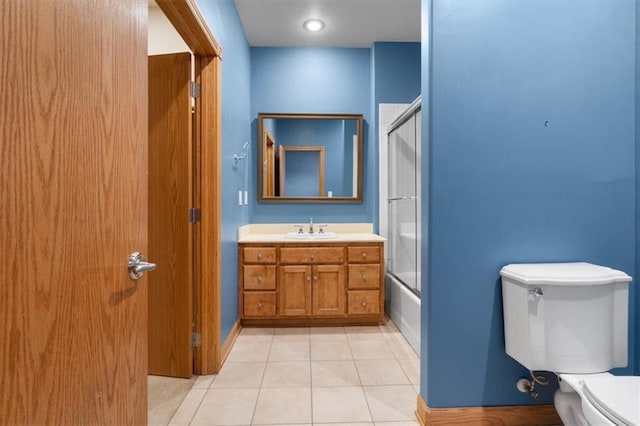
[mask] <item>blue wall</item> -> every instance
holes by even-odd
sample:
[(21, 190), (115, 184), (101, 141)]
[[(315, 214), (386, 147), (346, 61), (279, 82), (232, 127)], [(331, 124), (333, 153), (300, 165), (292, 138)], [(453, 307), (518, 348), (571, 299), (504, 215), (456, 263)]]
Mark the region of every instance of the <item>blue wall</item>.
[[(640, 260), (638, 256), (640, 253), (640, 119), (638, 119), (640, 110), (640, 8), (636, 2), (635, 26), (636, 32), (635, 71), (635, 144), (636, 148), (635, 163), (636, 176), (635, 187), (636, 200), (635, 209), (635, 239), (636, 257), (635, 274), (636, 280), (633, 284), (638, 285), (640, 274)], [(636, 331), (635, 352), (636, 374), (640, 374), (640, 288), (636, 292), (636, 315), (635, 317)]]
[[(324, 155), (325, 159), (324, 194), (318, 194), (319, 171), (318, 167), (319, 153), (287, 153), (286, 158), (286, 188), (285, 195), (290, 196), (306, 196), (327, 195), (327, 191), (333, 191), (334, 196), (351, 196), (351, 184), (349, 184), (349, 193), (343, 189), (344, 176), (347, 172), (351, 176), (351, 163), (348, 169), (344, 168), (345, 151), (352, 148), (352, 143), (345, 144), (344, 120), (281, 119), (277, 121), (277, 129), (276, 145), (293, 146), (323, 146), (325, 150)], [(296, 168), (300, 173), (294, 176), (290, 172), (290, 165)], [(316, 173), (304, 173), (309, 167)], [(292, 165), (293, 156), (298, 164)], [(289, 192), (290, 188), (295, 192)]]
[[(421, 43), (395, 42), (374, 42), (371, 49), (372, 93), (372, 137), (376, 148), (379, 144), (378, 130), (379, 116), (379, 103), (412, 103), (421, 93)], [(367, 165), (375, 168), (375, 178), (376, 186), (379, 181), (378, 161)], [(378, 209), (375, 211), (375, 223), (378, 224)]]
[[(553, 1), (523, 0), (515, 2), (444, 0), (423, 0), (423, 16), (433, 15), (424, 35), (432, 37), (423, 49), (423, 85), (429, 84), (423, 95), (429, 102), (429, 119), (424, 120), (423, 152), (430, 152), (424, 184), (429, 185), (430, 202), (423, 201), (423, 211), (430, 207), (428, 253), (423, 321), (422, 393), (429, 407), (511, 405), (534, 403), (528, 395), (516, 392), (515, 381), (528, 372), (505, 354), (499, 271), (504, 264), (520, 262), (586, 261), (618, 268), (632, 275), (635, 271), (635, 183), (635, 1), (629, 0), (609, 1)], [(620, 372), (636, 372), (636, 323), (630, 322), (630, 366)], [(637, 291), (632, 285), (631, 319), (636, 317)], [(551, 403), (553, 385), (535, 403)]]
[(257, 190), (256, 162), (257, 150), (257, 113), (270, 113), (304, 112), (313, 113), (348, 113), (364, 115), (364, 161), (366, 165), (364, 170), (363, 203), (347, 204), (257, 203), (257, 196), (250, 196), (250, 220), (254, 223), (277, 223), (306, 221), (310, 216), (320, 222), (372, 222), (377, 205), (377, 185), (373, 182), (374, 171), (371, 165), (377, 163), (377, 148), (369, 142), (371, 131), (369, 127), (371, 105), (370, 90), (370, 49), (340, 48), (266, 48), (252, 47), (251, 52), (251, 94), (252, 146), (254, 157), (251, 166), (250, 193), (255, 195)]
[(250, 49), (233, 0), (198, 0), (198, 5), (209, 27), (217, 40), (223, 48), (222, 71), (222, 245), (222, 342), (226, 339), (229, 332), (238, 318), (237, 227), (248, 223), (248, 207), (238, 205), (238, 191), (248, 189), (249, 167), (255, 167), (250, 157), (241, 161), (234, 167), (233, 155), (242, 151), (243, 143), (251, 141), (250, 96)]

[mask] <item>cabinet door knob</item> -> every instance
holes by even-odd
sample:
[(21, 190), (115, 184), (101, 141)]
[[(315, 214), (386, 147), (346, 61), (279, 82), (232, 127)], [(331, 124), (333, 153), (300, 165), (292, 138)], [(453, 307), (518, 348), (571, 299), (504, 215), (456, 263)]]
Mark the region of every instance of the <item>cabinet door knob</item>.
[(311, 281), (311, 276), (307, 275), (306, 279), (308, 280), (306, 281)]
[(362, 307), (366, 307), (367, 306), (367, 302), (365, 301), (362, 302)]
[(257, 305), (259, 308), (263, 307), (263, 302), (261, 301), (260, 300), (257, 304)]
[(314, 279), (315, 282), (318, 278), (318, 277), (314, 275), (313, 279)]
[(367, 274), (363, 274), (361, 278), (363, 279), (361, 280), (367, 280)]

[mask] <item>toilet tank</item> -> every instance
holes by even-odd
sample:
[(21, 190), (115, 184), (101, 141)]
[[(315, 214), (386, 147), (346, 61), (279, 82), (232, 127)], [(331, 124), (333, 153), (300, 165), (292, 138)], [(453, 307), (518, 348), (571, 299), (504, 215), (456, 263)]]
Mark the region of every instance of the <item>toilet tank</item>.
[(530, 370), (544, 370), (557, 373), (584, 374), (603, 372), (615, 367), (627, 366), (628, 320), (628, 293), (631, 277), (621, 271), (587, 263), (541, 263), (537, 264), (510, 264), (501, 269), (506, 353)]

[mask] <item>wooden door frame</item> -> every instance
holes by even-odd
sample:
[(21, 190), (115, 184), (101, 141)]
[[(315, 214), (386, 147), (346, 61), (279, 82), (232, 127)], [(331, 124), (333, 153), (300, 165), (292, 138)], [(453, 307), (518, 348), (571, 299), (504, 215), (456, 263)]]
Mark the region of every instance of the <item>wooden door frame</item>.
[(194, 0), (156, 0), (157, 4), (194, 54), (196, 82), (200, 84), (201, 93), (196, 102), (193, 134), (194, 138), (194, 207), (201, 207), (201, 220), (194, 225), (195, 250), (194, 255), (194, 297), (195, 329), (201, 333), (201, 345), (194, 349), (194, 374), (216, 374), (221, 366), (221, 234), (221, 80), (221, 70), (222, 50), (206, 24)]

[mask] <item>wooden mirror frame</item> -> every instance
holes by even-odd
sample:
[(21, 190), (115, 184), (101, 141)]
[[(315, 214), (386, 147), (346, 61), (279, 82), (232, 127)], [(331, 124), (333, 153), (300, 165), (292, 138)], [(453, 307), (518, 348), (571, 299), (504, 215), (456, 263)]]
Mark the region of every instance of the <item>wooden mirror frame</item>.
[[(364, 152), (363, 119), (363, 114), (324, 114), (302, 113), (258, 113), (258, 142), (257, 146), (258, 154), (257, 170), (258, 178), (258, 202), (281, 203), (301, 202), (306, 203), (361, 203), (363, 188), (363, 156)], [(356, 120), (357, 126), (357, 154), (358, 154), (356, 175), (357, 179), (357, 195), (353, 197), (336, 197), (318, 196), (300, 197), (265, 195), (265, 193), (273, 194), (275, 183), (270, 179), (265, 179), (264, 167), (275, 167), (274, 161), (265, 154), (265, 150), (270, 148), (270, 152), (275, 153), (274, 140), (268, 129), (263, 124), (264, 119), (282, 119), (280, 118), (295, 119), (323, 119), (346, 120)]]

